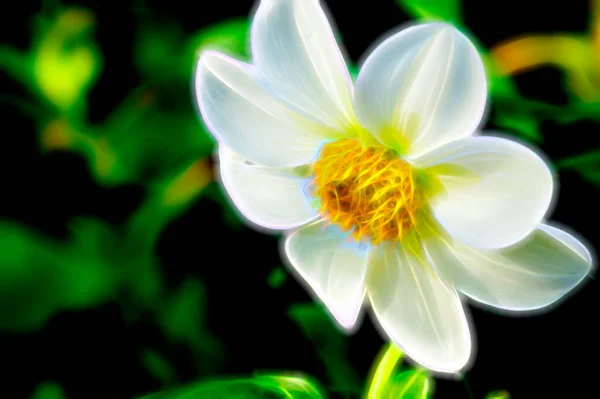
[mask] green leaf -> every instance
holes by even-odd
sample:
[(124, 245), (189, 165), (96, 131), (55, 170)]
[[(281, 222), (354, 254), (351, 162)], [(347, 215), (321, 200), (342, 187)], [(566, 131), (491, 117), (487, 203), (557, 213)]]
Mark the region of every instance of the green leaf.
[(96, 81), (103, 65), (102, 56), (93, 38), (93, 32), (95, 25), (95, 17), (90, 11), (80, 8), (67, 8), (57, 10), (56, 14), (52, 20), (44, 22), (35, 39), (35, 44), (31, 53), (32, 70), (35, 84), (41, 95), (63, 112), (72, 112), (75, 108), (79, 110), (88, 92)]
[(184, 58), (193, 64), (198, 58), (201, 51), (209, 49), (226, 53), (238, 57), (248, 57), (250, 54), (249, 44), (250, 22), (247, 18), (236, 18), (207, 27), (199, 31), (192, 37), (187, 46)]
[(145, 396), (138, 399), (208, 399), (212, 398), (245, 399), (324, 399), (325, 397), (314, 383), (303, 377), (282, 375), (262, 375), (251, 378), (207, 381), (194, 384), (190, 386), (169, 391)]
[(403, 8), (410, 15), (415, 18), (432, 19), (447, 21), (459, 24), (462, 22), (461, 0), (396, 0), (397, 4)]
[(495, 124), (509, 131), (512, 131), (518, 134), (527, 140), (534, 143), (541, 143), (543, 140), (543, 136), (540, 129), (541, 120), (535, 118), (534, 116), (524, 113), (498, 112), (494, 120)]
[(59, 384), (52, 382), (43, 382), (37, 386), (33, 394), (30, 399), (68, 399), (64, 392), (62, 388)]
[(382, 399), (426, 399), (430, 397), (431, 383), (427, 373), (423, 370), (409, 370), (401, 373), (395, 376), (390, 382)]
[(248, 48), (249, 22), (246, 18), (236, 18), (217, 23), (202, 29), (187, 38), (177, 25), (150, 25), (139, 33), (135, 50), (135, 62), (137, 67), (150, 82), (159, 82), (163, 84), (185, 84), (184, 90), (189, 90), (188, 84), (193, 75), (196, 63), (202, 50), (211, 49), (229, 54), (238, 58), (246, 58), (249, 53)]
[(141, 360), (147, 370), (164, 385), (171, 385), (176, 379), (176, 372), (166, 359), (159, 353), (146, 347), (142, 352), (141, 356), (142, 356)]
[(182, 59), (181, 52), (182, 43), (185, 39), (182, 31), (177, 25), (171, 24), (167, 24), (163, 25), (153, 24), (140, 29), (135, 40), (134, 55), (134, 61), (137, 68), (144, 78), (152, 82), (160, 82), (162, 83), (183, 80), (186, 74), (188, 79), (192, 79), (188, 72), (191, 65), (183, 65), (181, 62)]
[(312, 303), (307, 304), (293, 304), (288, 311), (289, 316), (298, 324), (307, 338), (312, 341), (319, 356), (324, 364), (327, 371), (328, 379), (328, 386), (331, 390), (355, 393), (360, 392), (362, 388), (359, 384), (360, 380), (356, 372), (350, 365), (347, 355), (347, 350), (348, 343), (347, 336), (340, 332), (338, 328), (334, 325), (331, 316), (325, 312), (322, 306)]
[(551, 114), (558, 123), (568, 124), (576, 122), (582, 119), (589, 119), (600, 123), (600, 112), (597, 111), (600, 109), (600, 102), (585, 102), (579, 101), (577, 102), (573, 102), (565, 107), (557, 107), (556, 111)]
[[(180, 343), (190, 347), (197, 363), (199, 368), (209, 368), (214, 371), (222, 361), (223, 348), (221, 342), (211, 334), (207, 327), (206, 316), (206, 295), (205, 288), (199, 280), (189, 277), (180, 287), (160, 311), (158, 317), (158, 322), (166, 338), (173, 342)], [(200, 370), (204, 373), (209, 370)]]
[(485, 399), (510, 399), (511, 397), (509, 393), (509, 392), (503, 390), (501, 391), (497, 391), (491, 392), (486, 395)]
[[(192, 103), (187, 97), (189, 92), (180, 93), (183, 103), (167, 106), (164, 93), (147, 86), (132, 92), (122, 104), (110, 114), (104, 125), (90, 129), (73, 127), (69, 125), (61, 126), (64, 134), (69, 134), (67, 143), (61, 147), (81, 153), (86, 159), (96, 181), (103, 185), (112, 186), (130, 183), (149, 184), (164, 180), (179, 173), (191, 163), (199, 159), (212, 156), (216, 142), (197, 116)], [(55, 126), (54, 131), (56, 137), (53, 141), (48, 133), (43, 143), (60, 141)]]
[(325, 397), (320, 391), (315, 382), (310, 381), (304, 377), (289, 375), (264, 375), (254, 377), (253, 379), (256, 384), (277, 394), (283, 394), (286, 398), (295, 399), (320, 399)]
[(114, 269), (97, 256), (97, 251), (87, 246), (86, 239), (87, 234), (97, 234), (97, 230), (84, 228), (77, 231), (71, 243), (59, 243), (20, 225), (3, 222), (0, 226), (0, 329), (11, 331), (31, 331), (39, 328), (55, 313), (64, 309), (74, 309), (90, 307), (103, 302), (113, 295), (118, 279)]
[(69, 226), (72, 236), (71, 241), (65, 244), (64, 255), (61, 259), (61, 268), (64, 274), (61, 278), (65, 286), (62, 291), (63, 299), (68, 306), (74, 308), (87, 308), (103, 302), (112, 297), (121, 280), (121, 273), (115, 261), (120, 253), (115, 250), (120, 247), (118, 243), (119, 238), (111, 228), (100, 220), (81, 218), (71, 222)]
[(562, 169), (572, 169), (578, 172), (586, 179), (594, 185), (600, 186), (600, 147), (591, 151), (581, 154), (562, 159), (557, 162), (557, 166)]
[(22, 83), (26, 83), (28, 78), (30, 80), (30, 72), (27, 55), (13, 48), (5, 46), (0, 46), (0, 70), (5, 71), (14, 79), (21, 81)]
[(214, 139), (203, 127), (193, 110), (166, 110), (157, 106), (148, 108), (136, 121), (128, 126), (117, 119), (112, 125), (104, 129), (104, 137), (115, 161), (106, 169), (96, 171), (100, 178), (115, 183), (123, 183), (129, 181), (139, 181), (156, 179), (157, 177), (175, 173), (191, 161), (212, 155), (215, 143)]
[(213, 155), (216, 142), (198, 116), (193, 102), (189, 97), (189, 83), (193, 76), (197, 60), (201, 51), (209, 48), (228, 53), (238, 58), (246, 58), (249, 29), (249, 20), (243, 18), (229, 20), (207, 27), (187, 38), (177, 25), (150, 26), (139, 34), (135, 51), (135, 63), (148, 83), (131, 94), (109, 117), (104, 125), (92, 132), (82, 132), (80, 139), (74, 149), (84, 154), (98, 182), (107, 185), (117, 185), (132, 182), (145, 184), (175, 174), (191, 162)]

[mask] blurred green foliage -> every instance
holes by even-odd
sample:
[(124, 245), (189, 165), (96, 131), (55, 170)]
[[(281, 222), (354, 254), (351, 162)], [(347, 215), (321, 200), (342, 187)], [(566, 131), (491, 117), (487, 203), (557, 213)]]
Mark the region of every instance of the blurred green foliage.
[(267, 279), (267, 281), (268, 285), (272, 288), (278, 288), (286, 281), (288, 274), (286, 270), (281, 266), (278, 266), (272, 270)]
[[(145, 181), (157, 176), (168, 176), (170, 171), (176, 171), (191, 161), (212, 156), (216, 142), (201, 123), (196, 110), (190, 88), (196, 62), (201, 51), (210, 48), (229, 53), (239, 58), (247, 58), (246, 46), (249, 27), (246, 19), (228, 21), (204, 28), (187, 38), (175, 25), (162, 26), (152, 23), (144, 24), (139, 33), (135, 49), (135, 62), (146, 83), (120, 105), (102, 126), (89, 133), (84, 137), (96, 137), (95, 144), (83, 150), (89, 159), (95, 159), (97, 179), (111, 185), (131, 181)], [(103, 157), (107, 160), (98, 164), (98, 156)]]
[(142, 362), (147, 371), (159, 381), (163, 387), (171, 387), (177, 380), (177, 372), (162, 354), (150, 348), (144, 348), (140, 354)]
[(247, 60), (249, 53), (247, 49), (249, 26), (248, 19), (234, 19), (203, 28), (191, 35), (185, 35), (175, 23), (165, 25), (146, 21), (139, 27), (134, 48), (134, 61), (143, 79), (141, 86), (135, 90), (99, 125), (91, 125), (87, 120), (87, 99), (102, 69), (102, 55), (94, 39), (95, 18), (91, 11), (79, 8), (57, 6), (37, 16), (30, 51), (23, 52), (8, 46), (0, 46), (0, 67), (35, 94), (37, 100), (4, 98), (20, 105), (23, 111), (36, 120), (39, 127), (41, 148), (46, 151), (72, 151), (80, 153), (87, 159), (89, 167), (97, 181), (104, 185), (118, 185), (128, 183), (144, 184), (176, 174), (194, 160), (211, 156), (214, 150), (215, 141), (199, 120), (192, 96), (190, 83), (200, 51), (210, 48)]
[[(72, 222), (72, 239), (67, 243), (56, 242), (18, 225), (3, 223), (0, 227), (0, 245), (8, 250), (2, 252), (4, 266), (0, 270), (4, 284), (0, 286), (1, 304), (11, 303), (11, 309), (1, 309), (0, 328), (11, 330), (30, 330), (38, 328), (58, 310), (90, 307), (109, 300), (121, 300), (163, 313), (173, 311), (171, 317), (157, 315), (157, 320), (172, 339), (180, 339), (198, 350), (215, 349), (219, 346), (198, 339), (197, 335), (209, 336), (202, 326), (201, 315), (204, 299), (199, 281), (190, 281), (163, 304), (157, 299), (165, 295), (157, 261), (153, 254), (155, 242), (166, 225), (196, 201), (214, 177), (209, 159), (215, 142), (198, 121), (189, 85), (199, 50), (212, 47), (244, 57), (248, 31), (248, 20), (233, 20), (205, 28), (186, 38), (175, 25), (165, 28), (147, 24), (140, 30), (136, 46), (135, 60), (146, 81), (119, 105), (100, 126), (90, 125), (86, 119), (86, 101), (102, 67), (102, 57), (93, 37), (95, 18), (91, 11), (80, 8), (65, 8), (55, 4), (35, 18), (31, 50), (23, 54), (7, 45), (0, 48), (0, 65), (38, 96), (41, 102), (29, 108), (44, 110), (34, 114), (40, 127), (40, 147), (44, 150), (76, 151), (85, 157), (98, 183), (108, 185), (138, 183), (145, 186), (148, 194), (145, 202), (124, 226), (115, 228), (94, 220), (79, 220)], [(227, 202), (211, 189), (210, 195), (229, 209)], [(182, 323), (186, 318), (195, 319), (197, 323)], [(230, 209), (226, 216), (235, 220), (235, 216)], [(129, 299), (114, 298), (117, 292)], [(13, 313), (15, 304), (24, 309)]]
[(206, 327), (206, 314), (205, 310), (206, 296), (204, 286), (197, 280), (189, 277), (178, 289), (160, 311), (158, 322), (162, 329), (163, 333), (167, 339), (183, 345), (191, 350), (196, 357), (196, 363), (205, 367), (201, 372), (206, 373), (218, 368), (219, 364), (223, 362), (221, 355), (224, 351), (221, 344)]
[(68, 399), (64, 392), (62, 388), (59, 384), (52, 382), (45, 382), (40, 384), (39, 384), (30, 399)]
[(0, 225), (0, 282), (0, 329), (11, 331), (30, 331), (40, 328), (56, 311), (64, 309), (79, 309), (94, 306), (108, 299), (113, 293), (118, 277), (118, 271), (111, 264), (105, 263), (104, 258), (97, 256), (100, 250), (97, 245), (110, 245), (103, 241), (95, 240), (104, 234), (103, 225), (90, 221), (81, 220), (73, 226), (73, 237), (70, 242), (60, 243), (36, 233), (24, 227), (5, 222)]
[(205, 27), (190, 37), (186, 36), (177, 25), (167, 25), (145, 24), (143, 29), (140, 29), (135, 55), (135, 62), (138, 69), (148, 81), (170, 84), (185, 84), (189, 90), (190, 79), (193, 75), (196, 61), (201, 51), (208, 48), (229, 54), (237, 58), (247, 59), (250, 53), (248, 46), (249, 21), (243, 18), (229, 20), (210, 26)]
[(77, 8), (56, 8), (48, 18), (43, 12), (34, 21), (34, 34), (31, 49), (24, 53), (10, 47), (4, 46), (0, 48), (0, 65), (11, 75), (25, 85), (45, 103), (61, 113), (70, 115), (81, 113), (88, 93), (97, 79), (102, 68), (102, 60), (101, 53), (93, 39), (93, 34), (95, 23), (93, 14), (88, 10)]
[[(206, 27), (191, 35), (184, 35), (177, 26), (141, 23), (135, 44), (134, 59), (143, 80), (100, 124), (91, 124), (87, 119), (87, 100), (102, 68), (102, 55), (94, 39), (95, 18), (91, 11), (79, 8), (66, 8), (54, 3), (36, 17), (31, 49), (24, 53), (7, 46), (0, 47), (0, 67), (30, 90), (34, 97), (26, 99), (2, 98), (20, 105), (22, 112), (34, 119), (39, 127), (39, 144), (42, 151), (73, 151), (86, 158), (91, 174), (99, 184), (111, 186), (131, 183), (143, 185), (147, 194), (143, 205), (121, 226), (111, 226), (94, 219), (79, 219), (72, 221), (70, 238), (64, 242), (52, 239), (15, 223), (0, 222), (0, 331), (27, 332), (39, 329), (58, 312), (69, 309), (84, 309), (115, 301), (120, 303), (128, 320), (133, 322), (150, 314), (170, 345), (184, 348), (192, 355), (199, 376), (215, 372), (223, 362), (222, 345), (208, 330), (205, 317), (206, 297), (202, 281), (189, 277), (172, 292), (165, 287), (158, 260), (154, 254), (156, 242), (165, 227), (193, 204), (204, 193), (222, 206), (226, 223), (233, 227), (240, 227), (239, 218), (214, 182), (210, 159), (216, 144), (199, 120), (190, 88), (196, 60), (201, 50), (211, 47), (245, 59), (249, 24), (246, 19), (236, 19)], [(165, 387), (170, 387), (179, 379), (175, 370), (164, 355), (153, 348), (144, 348), (140, 354), (142, 364)], [(64, 394), (56, 384), (39, 385), (34, 398), (62, 398)]]
[(589, 152), (561, 160), (556, 164), (563, 169), (573, 169), (578, 171), (586, 179), (600, 188), (600, 148), (598, 148)]

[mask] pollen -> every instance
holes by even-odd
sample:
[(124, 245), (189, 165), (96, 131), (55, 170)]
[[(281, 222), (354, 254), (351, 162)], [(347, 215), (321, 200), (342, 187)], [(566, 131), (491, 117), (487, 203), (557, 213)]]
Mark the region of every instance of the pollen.
[(403, 160), (393, 151), (382, 146), (366, 146), (357, 139), (343, 139), (323, 145), (317, 161), (312, 164), (313, 178), (307, 187), (308, 193), (316, 199), (320, 213), (329, 223), (336, 225), (348, 233), (359, 242), (377, 245), (383, 242), (401, 241), (415, 229), (419, 210), (422, 204), (422, 196), (417, 188), (414, 170), (409, 163)]

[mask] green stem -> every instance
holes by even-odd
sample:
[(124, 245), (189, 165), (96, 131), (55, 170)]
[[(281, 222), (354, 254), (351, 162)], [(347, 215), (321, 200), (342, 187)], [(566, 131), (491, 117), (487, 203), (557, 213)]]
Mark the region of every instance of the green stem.
[(403, 352), (395, 344), (391, 343), (386, 345), (379, 356), (379, 360), (374, 365), (374, 371), (372, 375), (371, 382), (367, 394), (366, 399), (383, 399), (383, 394), (390, 378), (397, 365), (401, 360), (403, 356)]

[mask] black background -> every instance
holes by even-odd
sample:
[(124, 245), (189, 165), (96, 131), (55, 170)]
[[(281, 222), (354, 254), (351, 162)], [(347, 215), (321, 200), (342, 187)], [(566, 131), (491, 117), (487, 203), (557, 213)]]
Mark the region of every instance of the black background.
[[(202, 199), (164, 231), (157, 249), (168, 284), (174, 287), (189, 274), (199, 276), (208, 286), (208, 327), (225, 343), (228, 355), (220, 375), (247, 375), (256, 370), (299, 370), (325, 381), (325, 371), (311, 346), (285, 314), (289, 303), (311, 300), (299, 283), (289, 278), (279, 290), (270, 290), (263, 284), (273, 265), (280, 263), (277, 238), (246, 229), (231, 232), (222, 223), (218, 206)], [(489, 390), (506, 389), (516, 398), (565, 398), (596, 397), (598, 373), (598, 289), (592, 276), (584, 286), (552, 312), (532, 317), (504, 317), (470, 305), (477, 346), (475, 363), (466, 377), (474, 398), (482, 398)], [(62, 384), (69, 398), (125, 398), (159, 389), (158, 383), (141, 367), (138, 352), (142, 346), (167, 347), (158, 329), (147, 323), (125, 324), (120, 306), (109, 304), (95, 309), (57, 314), (39, 333), (0, 335), (0, 397), (25, 398), (41, 380), (54, 380)], [(33, 122), (18, 113), (14, 105), (1, 104), (0, 169), (1, 176), (0, 217), (24, 223), (57, 238), (67, 237), (66, 225), (73, 217), (86, 215), (100, 218), (114, 225), (121, 224), (142, 201), (145, 191), (135, 185), (109, 189), (95, 185), (81, 156), (62, 153), (43, 155), (38, 150)], [(588, 1), (551, 2), (541, 1), (471, 1), (465, 1), (466, 24), (486, 47), (510, 37), (531, 32), (584, 32), (589, 21)], [(97, 38), (104, 54), (105, 70), (91, 95), (90, 118), (100, 122), (140, 81), (132, 62), (132, 42), (136, 17), (136, 1), (80, 1), (65, 4), (81, 4), (93, 10), (97, 17)], [(386, 32), (407, 21), (407, 15), (390, 0), (365, 1), (331, 0), (326, 2), (340, 30), (350, 59), (356, 62), (370, 45)], [(600, 191), (571, 171), (560, 173), (560, 191), (552, 218), (579, 232), (593, 246), (597, 246), (597, 209)], [(253, 1), (147, 1), (147, 5), (166, 20), (178, 21), (189, 34), (206, 24), (237, 16), (247, 16), (253, 7)], [(548, 121), (542, 126), (545, 140), (541, 148), (552, 160), (589, 150), (600, 145), (600, 126), (584, 120), (564, 127)], [(1, 12), (1, 42), (25, 48), (29, 45), (31, 16), (41, 8), (38, 0), (4, 3)], [(543, 68), (516, 78), (522, 94), (558, 105), (566, 102), (559, 71)], [(362, 326), (350, 339), (350, 359), (363, 379), (383, 342), (367, 317)], [(469, 390), (464, 383), (436, 378), (436, 398), (469, 398)], [(185, 381), (194, 379), (186, 352), (170, 349), (170, 357)], [(24, 89), (2, 76), (2, 91), (19, 95)]]

